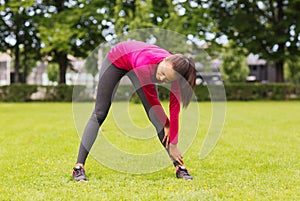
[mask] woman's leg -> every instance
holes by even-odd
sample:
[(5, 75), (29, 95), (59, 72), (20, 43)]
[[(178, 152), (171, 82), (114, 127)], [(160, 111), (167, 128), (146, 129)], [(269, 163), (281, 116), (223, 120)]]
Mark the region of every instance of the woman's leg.
[(120, 80), (127, 72), (127, 71), (118, 68), (111, 64), (107, 58), (105, 58), (100, 71), (97, 93), (95, 108), (85, 128), (81, 141), (78, 154), (77, 160), (77, 164), (84, 164), (91, 148), (95, 141), (98, 134), (99, 127), (101, 126), (107, 115), (116, 89)]

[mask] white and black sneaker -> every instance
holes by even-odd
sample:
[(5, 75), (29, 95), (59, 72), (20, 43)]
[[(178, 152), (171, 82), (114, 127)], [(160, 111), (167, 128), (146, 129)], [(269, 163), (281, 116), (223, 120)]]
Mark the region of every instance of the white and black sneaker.
[(176, 166), (176, 176), (177, 178), (181, 178), (187, 180), (193, 180), (193, 177), (189, 174), (187, 169), (183, 166)]
[(73, 179), (79, 182), (85, 182), (87, 181), (84, 169), (82, 166), (77, 166), (73, 168), (73, 173), (72, 171)]

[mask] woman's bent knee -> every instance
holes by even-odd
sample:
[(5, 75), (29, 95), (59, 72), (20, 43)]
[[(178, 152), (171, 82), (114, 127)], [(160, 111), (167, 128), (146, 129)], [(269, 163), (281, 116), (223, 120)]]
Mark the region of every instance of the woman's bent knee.
[(101, 111), (96, 111), (95, 114), (95, 116), (97, 120), (97, 121), (101, 126), (102, 123), (105, 119), (107, 115), (107, 112)]

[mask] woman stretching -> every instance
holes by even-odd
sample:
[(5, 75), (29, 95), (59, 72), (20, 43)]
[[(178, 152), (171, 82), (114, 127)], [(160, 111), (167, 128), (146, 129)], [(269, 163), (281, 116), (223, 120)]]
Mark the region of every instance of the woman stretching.
[[(188, 106), (194, 89), (196, 76), (195, 64), (191, 59), (181, 54), (173, 54), (164, 49), (157, 46), (138, 41), (120, 42), (110, 50), (102, 65), (100, 72), (95, 107), (93, 112), (85, 128), (80, 144), (77, 161), (73, 171), (73, 178), (77, 181), (87, 181), (84, 168), (85, 162), (91, 148), (98, 134), (99, 129), (106, 117), (112, 102), (115, 90), (121, 78), (126, 74), (133, 84), (138, 95), (146, 111), (148, 118), (154, 126), (161, 142), (166, 149), (176, 169), (176, 177), (188, 180), (193, 179), (184, 166), (183, 158), (180, 151), (177, 146), (178, 140), (180, 102), (182, 102), (184, 108)], [(170, 107), (170, 120), (166, 115), (158, 98), (156, 84), (161, 82), (171, 83), (170, 100), (169, 109)]]

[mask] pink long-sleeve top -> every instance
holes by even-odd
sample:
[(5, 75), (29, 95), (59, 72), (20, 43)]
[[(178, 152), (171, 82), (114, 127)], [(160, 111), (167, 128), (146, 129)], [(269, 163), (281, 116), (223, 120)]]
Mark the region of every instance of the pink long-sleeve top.
[(129, 71), (133, 71), (139, 80), (142, 89), (145, 95), (148, 102), (151, 106), (151, 110), (156, 114), (156, 116), (162, 124), (162, 125), (170, 127), (170, 143), (174, 144), (178, 144), (179, 117), (181, 96), (180, 93), (180, 89), (179, 80), (176, 80), (171, 83), (170, 99), (169, 108), (170, 115), (170, 119), (168, 118), (163, 109), (159, 100), (154, 84), (160, 82), (156, 78), (156, 70), (159, 63), (165, 58), (171, 55), (168, 51), (155, 45), (150, 44), (138, 41), (129, 41), (125, 42), (122, 42), (118, 44), (111, 49), (108, 54), (108, 59), (117, 67)]

